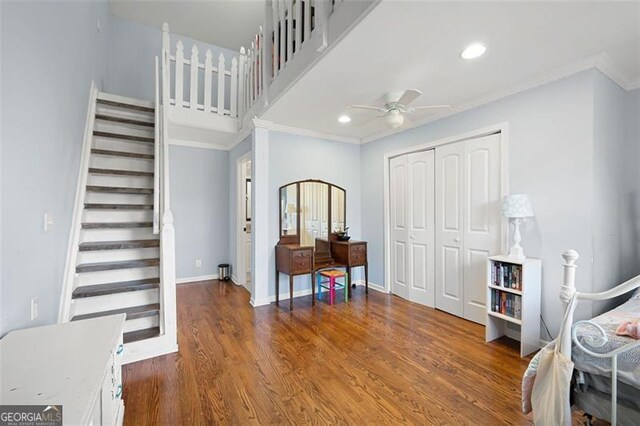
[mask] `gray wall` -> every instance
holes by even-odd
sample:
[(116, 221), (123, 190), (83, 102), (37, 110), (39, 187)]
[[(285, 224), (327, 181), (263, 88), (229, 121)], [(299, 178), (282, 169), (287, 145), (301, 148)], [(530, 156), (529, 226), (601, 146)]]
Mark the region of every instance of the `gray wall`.
[[(560, 321), (560, 305), (558, 294), (562, 276), (561, 253), (571, 247), (582, 254), (578, 275), (578, 289), (585, 291), (591, 290), (592, 264), (591, 232), (593, 224), (593, 168), (592, 125), (594, 72), (585, 72), (395, 135), (362, 146), (362, 215), (363, 238), (369, 241), (370, 280), (380, 285), (384, 283), (383, 237), (383, 153), (472, 131), (503, 122), (508, 122), (510, 193), (528, 193), (537, 217), (523, 229), (523, 246), (527, 256), (543, 259), (542, 314), (554, 334)], [(583, 307), (579, 314), (588, 315), (589, 307)]]
[[(2, 242), (1, 331), (5, 332), (19, 328), (56, 322), (85, 123), (90, 84), (93, 79), (101, 87), (106, 80), (110, 12), (107, 1), (78, 2), (74, 1), (41, 2), (37, 1), (21, 2), (1, 1), (1, 19), (2, 115), (1, 120)], [(55, 222), (51, 231), (43, 232), (43, 215), (46, 211), (51, 213)], [(38, 298), (39, 318), (30, 322), (30, 298)], [(103, 31), (97, 32), (98, 19)]]
[[(178, 279), (217, 274), (217, 264), (229, 262), (229, 211), (228, 207), (229, 195), (229, 153), (225, 151), (177, 146), (170, 146), (170, 173), (171, 207), (174, 215), (176, 239), (176, 275)], [(196, 268), (195, 259), (202, 259), (202, 267)]]
[[(110, 53), (108, 90), (113, 93), (125, 96), (154, 101), (155, 97), (154, 64), (155, 56), (160, 57), (162, 45), (162, 29), (145, 26), (112, 15), (111, 24)], [(216, 64), (220, 53), (225, 55), (227, 68), (231, 66), (231, 58), (238, 55), (238, 52), (191, 39), (180, 35), (171, 34), (171, 52), (175, 54), (175, 43), (179, 40), (183, 40), (185, 57), (190, 58), (192, 45), (197, 45), (199, 52), (199, 60), (204, 63), (204, 56), (207, 49), (212, 51), (214, 64)], [(185, 72), (185, 98), (189, 95), (188, 78)], [(214, 90), (212, 99), (216, 99), (217, 91)], [(200, 82), (204, 81), (200, 75)]]
[[(361, 185), (360, 146), (356, 145), (276, 132), (269, 132), (269, 162), (268, 166), (269, 176), (269, 237), (271, 249), (269, 259), (269, 296), (275, 295), (275, 247), (279, 238), (279, 187), (290, 182), (305, 179), (318, 179), (333, 183), (345, 189), (347, 200), (347, 224), (350, 228), (349, 232), (353, 239), (361, 239)], [(311, 289), (309, 276), (299, 276), (295, 278), (294, 291)], [(287, 276), (281, 275), (281, 292), (288, 288)], [(362, 278), (361, 267), (354, 271), (353, 279), (357, 280)]]
[(624, 181), (621, 205), (622, 222), (628, 226), (623, 229), (621, 237), (622, 244), (621, 253), (621, 278), (625, 280), (640, 274), (640, 166), (640, 118), (640, 88), (627, 93), (626, 107), (623, 112), (626, 116), (626, 142), (623, 148), (623, 177)]
[(229, 237), (229, 256), (232, 267), (232, 273), (235, 275), (238, 270), (237, 247), (237, 195), (238, 190), (237, 183), (237, 159), (241, 157), (245, 154), (251, 151), (252, 134), (250, 134), (244, 140), (233, 148), (229, 153)]
[[(623, 165), (624, 159), (629, 154), (626, 150), (626, 103), (627, 93), (610, 79), (599, 72), (594, 72), (593, 144), (594, 148), (593, 166), (594, 170), (594, 193), (593, 212), (594, 216), (593, 235), (593, 291), (604, 291), (622, 282), (621, 264), (622, 234), (632, 232), (634, 225), (628, 215), (622, 216), (621, 204), (626, 189), (625, 185)], [(594, 304), (594, 314), (598, 314), (615, 304), (615, 300)]]

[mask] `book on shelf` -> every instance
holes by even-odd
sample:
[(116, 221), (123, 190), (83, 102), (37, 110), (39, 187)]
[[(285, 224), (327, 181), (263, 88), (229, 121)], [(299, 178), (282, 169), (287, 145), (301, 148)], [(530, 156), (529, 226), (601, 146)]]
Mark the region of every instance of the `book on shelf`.
[(520, 291), (521, 290), (522, 272), (522, 266), (520, 265), (513, 264), (496, 261), (492, 262), (491, 275), (491, 281), (493, 286), (508, 288)]
[(491, 311), (517, 319), (521, 319), (522, 311), (522, 296), (510, 293), (509, 293), (495, 289), (491, 289)]

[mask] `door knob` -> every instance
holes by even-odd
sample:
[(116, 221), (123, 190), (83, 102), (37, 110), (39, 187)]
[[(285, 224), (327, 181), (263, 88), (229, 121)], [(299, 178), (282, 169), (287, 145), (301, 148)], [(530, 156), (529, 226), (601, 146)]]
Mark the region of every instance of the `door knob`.
[(411, 234), (410, 239), (415, 240), (415, 236), (413, 234), (412, 236)]
[(454, 237), (454, 241), (456, 242), (460, 242), (461, 240), (461, 239), (456, 237), (455, 239)]

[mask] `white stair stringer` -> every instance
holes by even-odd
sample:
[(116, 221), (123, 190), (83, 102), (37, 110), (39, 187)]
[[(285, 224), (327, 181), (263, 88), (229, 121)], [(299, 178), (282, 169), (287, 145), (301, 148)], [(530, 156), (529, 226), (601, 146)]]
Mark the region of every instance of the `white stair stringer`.
[(94, 317), (122, 313), (127, 315), (124, 328), (125, 362), (131, 362), (176, 351), (177, 347), (175, 336), (165, 336), (162, 320), (165, 316), (162, 303), (160, 234), (154, 234), (154, 210), (157, 211), (154, 176), (157, 172), (156, 153), (157, 133), (155, 129), (157, 117), (153, 103), (99, 92), (92, 87), (78, 187), (61, 306), (60, 321), (77, 321)]

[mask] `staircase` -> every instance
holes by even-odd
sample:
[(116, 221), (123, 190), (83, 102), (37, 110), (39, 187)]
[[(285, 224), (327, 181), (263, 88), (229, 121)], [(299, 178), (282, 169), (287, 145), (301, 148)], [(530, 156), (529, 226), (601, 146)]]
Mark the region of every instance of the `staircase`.
[(88, 119), (88, 127), (92, 123), (90, 147), (85, 146), (87, 159), (83, 159), (79, 195), (77, 210), (76, 236), (71, 238), (69, 274), (73, 282), (66, 285), (68, 305), (63, 307), (62, 321), (75, 321), (122, 313), (126, 314), (124, 333), (125, 352), (135, 345), (130, 362), (148, 357), (149, 352), (157, 355), (158, 350), (148, 349), (159, 343), (150, 341), (161, 337), (162, 327), (161, 256), (161, 241), (158, 227), (154, 230), (154, 198), (154, 178), (156, 169), (155, 123), (157, 119), (153, 103), (94, 91), (93, 120)]

